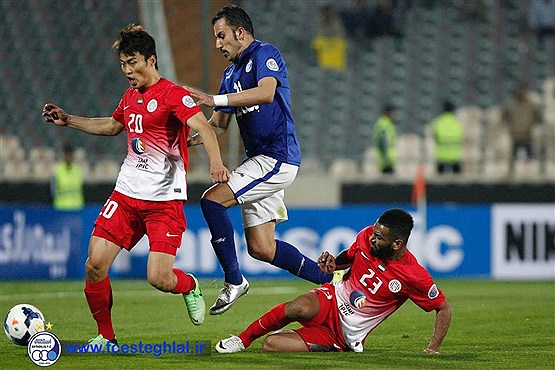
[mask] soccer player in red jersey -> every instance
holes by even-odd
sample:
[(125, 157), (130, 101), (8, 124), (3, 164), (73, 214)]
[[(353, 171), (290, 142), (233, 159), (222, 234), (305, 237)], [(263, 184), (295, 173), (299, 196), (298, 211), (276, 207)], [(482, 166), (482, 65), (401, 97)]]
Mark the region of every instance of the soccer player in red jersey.
[(210, 162), (210, 179), (215, 182), (226, 182), (229, 178), (229, 172), (222, 162), (216, 135), (186, 89), (161, 77), (158, 71), (157, 58), (154, 38), (139, 25), (132, 24), (121, 30), (113, 48), (118, 52), (122, 71), (129, 81), (130, 87), (125, 93), (111, 117), (89, 118), (70, 115), (58, 106), (49, 103), (45, 105), (42, 114), (46, 122), (69, 127), (96, 135), (115, 136), (127, 130), (128, 153), (121, 167), (114, 190), (95, 222), (89, 245), (88, 258), (85, 265), (86, 274), (85, 293), (89, 307), (98, 327), (98, 335), (89, 342), (95, 344), (117, 344), (111, 320), (112, 292), (108, 273), (111, 265), (122, 249), (131, 250), (145, 234), (149, 237), (150, 248), (147, 265), (147, 278), (149, 283), (159, 290), (183, 295), (191, 321), (198, 326), (204, 321), (205, 306), (198, 281), (194, 276), (172, 266), (186, 226), (183, 205), (187, 199), (187, 187), (186, 176), (188, 165), (187, 138), (192, 127), (201, 137)]
[(334, 257), (327, 252), (323, 252), (318, 261), (320, 268), (328, 273), (338, 270), (349, 268), (341, 280), (334, 284), (327, 283), (300, 296), (292, 301), (275, 306), (238, 335), (219, 341), (215, 349), (221, 353), (240, 352), (261, 336), (282, 328), (295, 320), (303, 326), (295, 330), (283, 331), (267, 336), (263, 344), (263, 350), (273, 352), (362, 351), (367, 335), (409, 299), (425, 311), (437, 311), (432, 338), (424, 352), (431, 354), (439, 354), (441, 344), (448, 331), (451, 319), (451, 306), (428, 272), (420, 265), (406, 246), (413, 224), (411, 215), (400, 209), (390, 209), (383, 213), (373, 226), (369, 226), (360, 231), (351, 247)]

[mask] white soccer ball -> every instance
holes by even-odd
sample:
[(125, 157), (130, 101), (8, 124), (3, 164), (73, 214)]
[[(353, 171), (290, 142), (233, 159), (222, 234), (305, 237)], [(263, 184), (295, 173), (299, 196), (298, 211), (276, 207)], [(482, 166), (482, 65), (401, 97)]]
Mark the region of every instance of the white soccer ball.
[(9, 310), (4, 321), (4, 331), (8, 338), (14, 343), (18, 345), (26, 346), (33, 335), (37, 333), (45, 330), (45, 321), (44, 316), (39, 309), (32, 305), (28, 304), (18, 304)]

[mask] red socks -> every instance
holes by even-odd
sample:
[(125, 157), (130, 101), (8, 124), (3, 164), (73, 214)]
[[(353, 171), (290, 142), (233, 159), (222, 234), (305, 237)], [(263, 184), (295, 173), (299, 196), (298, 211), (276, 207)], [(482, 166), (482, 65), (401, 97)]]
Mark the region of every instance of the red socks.
[(177, 294), (187, 294), (195, 288), (195, 282), (192, 277), (181, 270), (177, 268), (173, 268), (173, 271), (177, 277), (177, 283), (175, 287), (170, 293)]
[(238, 335), (238, 336), (242, 341), (245, 347), (250, 346), (255, 339), (262, 337), (262, 336), (271, 332), (282, 328), (293, 321), (286, 317), (285, 310), (286, 303), (281, 303), (272, 308), (256, 321), (251, 324), (246, 330)]
[(84, 291), (91, 313), (97, 323), (98, 329), (98, 333), (108, 340), (113, 340), (115, 336), (112, 324), (111, 315), (111, 310), (113, 302), (111, 286), (109, 277), (107, 277), (99, 282), (93, 283), (86, 280)]

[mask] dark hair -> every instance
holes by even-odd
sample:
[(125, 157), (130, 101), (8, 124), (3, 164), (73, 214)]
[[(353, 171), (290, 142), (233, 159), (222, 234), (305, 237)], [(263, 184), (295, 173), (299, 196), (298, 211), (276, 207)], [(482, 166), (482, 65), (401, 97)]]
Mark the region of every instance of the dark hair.
[(399, 238), (403, 239), (405, 243), (407, 242), (413, 227), (414, 223), (412, 216), (408, 213), (402, 209), (394, 208), (386, 211), (382, 214), (378, 220), (378, 223), (388, 228), (389, 228), (390, 232), (394, 238)]
[(454, 112), (456, 107), (454, 103), (450, 101), (445, 101), (443, 105), (443, 110), (447, 112)]
[[(118, 51), (118, 53), (122, 53), (126, 55), (133, 55), (136, 53), (143, 55), (146, 60), (152, 56), (155, 56), (157, 60), (155, 41), (153, 37), (148, 32), (144, 30), (143, 26), (135, 24), (130, 24), (120, 31), (118, 39), (113, 43), (112, 48)], [(156, 60), (155, 68), (158, 69), (158, 65)]]
[(238, 6), (234, 4), (228, 4), (223, 7), (212, 19), (211, 24), (213, 25), (220, 19), (224, 18), (233, 31), (237, 30), (240, 26), (243, 28), (254, 37), (254, 29), (252, 21), (250, 17), (245, 10)]

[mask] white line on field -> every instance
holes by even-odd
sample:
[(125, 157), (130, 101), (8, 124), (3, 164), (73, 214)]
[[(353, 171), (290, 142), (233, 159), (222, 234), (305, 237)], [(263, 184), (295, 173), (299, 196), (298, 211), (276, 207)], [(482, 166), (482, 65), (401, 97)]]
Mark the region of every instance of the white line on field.
[[(39, 293), (17, 294), (0, 295), (0, 301), (13, 300), (48, 299), (55, 299), (75, 297), (84, 297), (83, 291), (72, 291), (68, 292)], [(298, 288), (280, 286), (282, 287), (251, 288), (250, 293), (255, 295), (292, 294), (307, 290)], [(115, 292), (115, 296), (124, 296), (145, 297), (158, 295), (166, 293), (158, 291), (153, 288), (152, 290), (128, 290)], [(219, 293), (220, 288), (203, 288), (202, 290), (204, 294), (215, 295)]]

